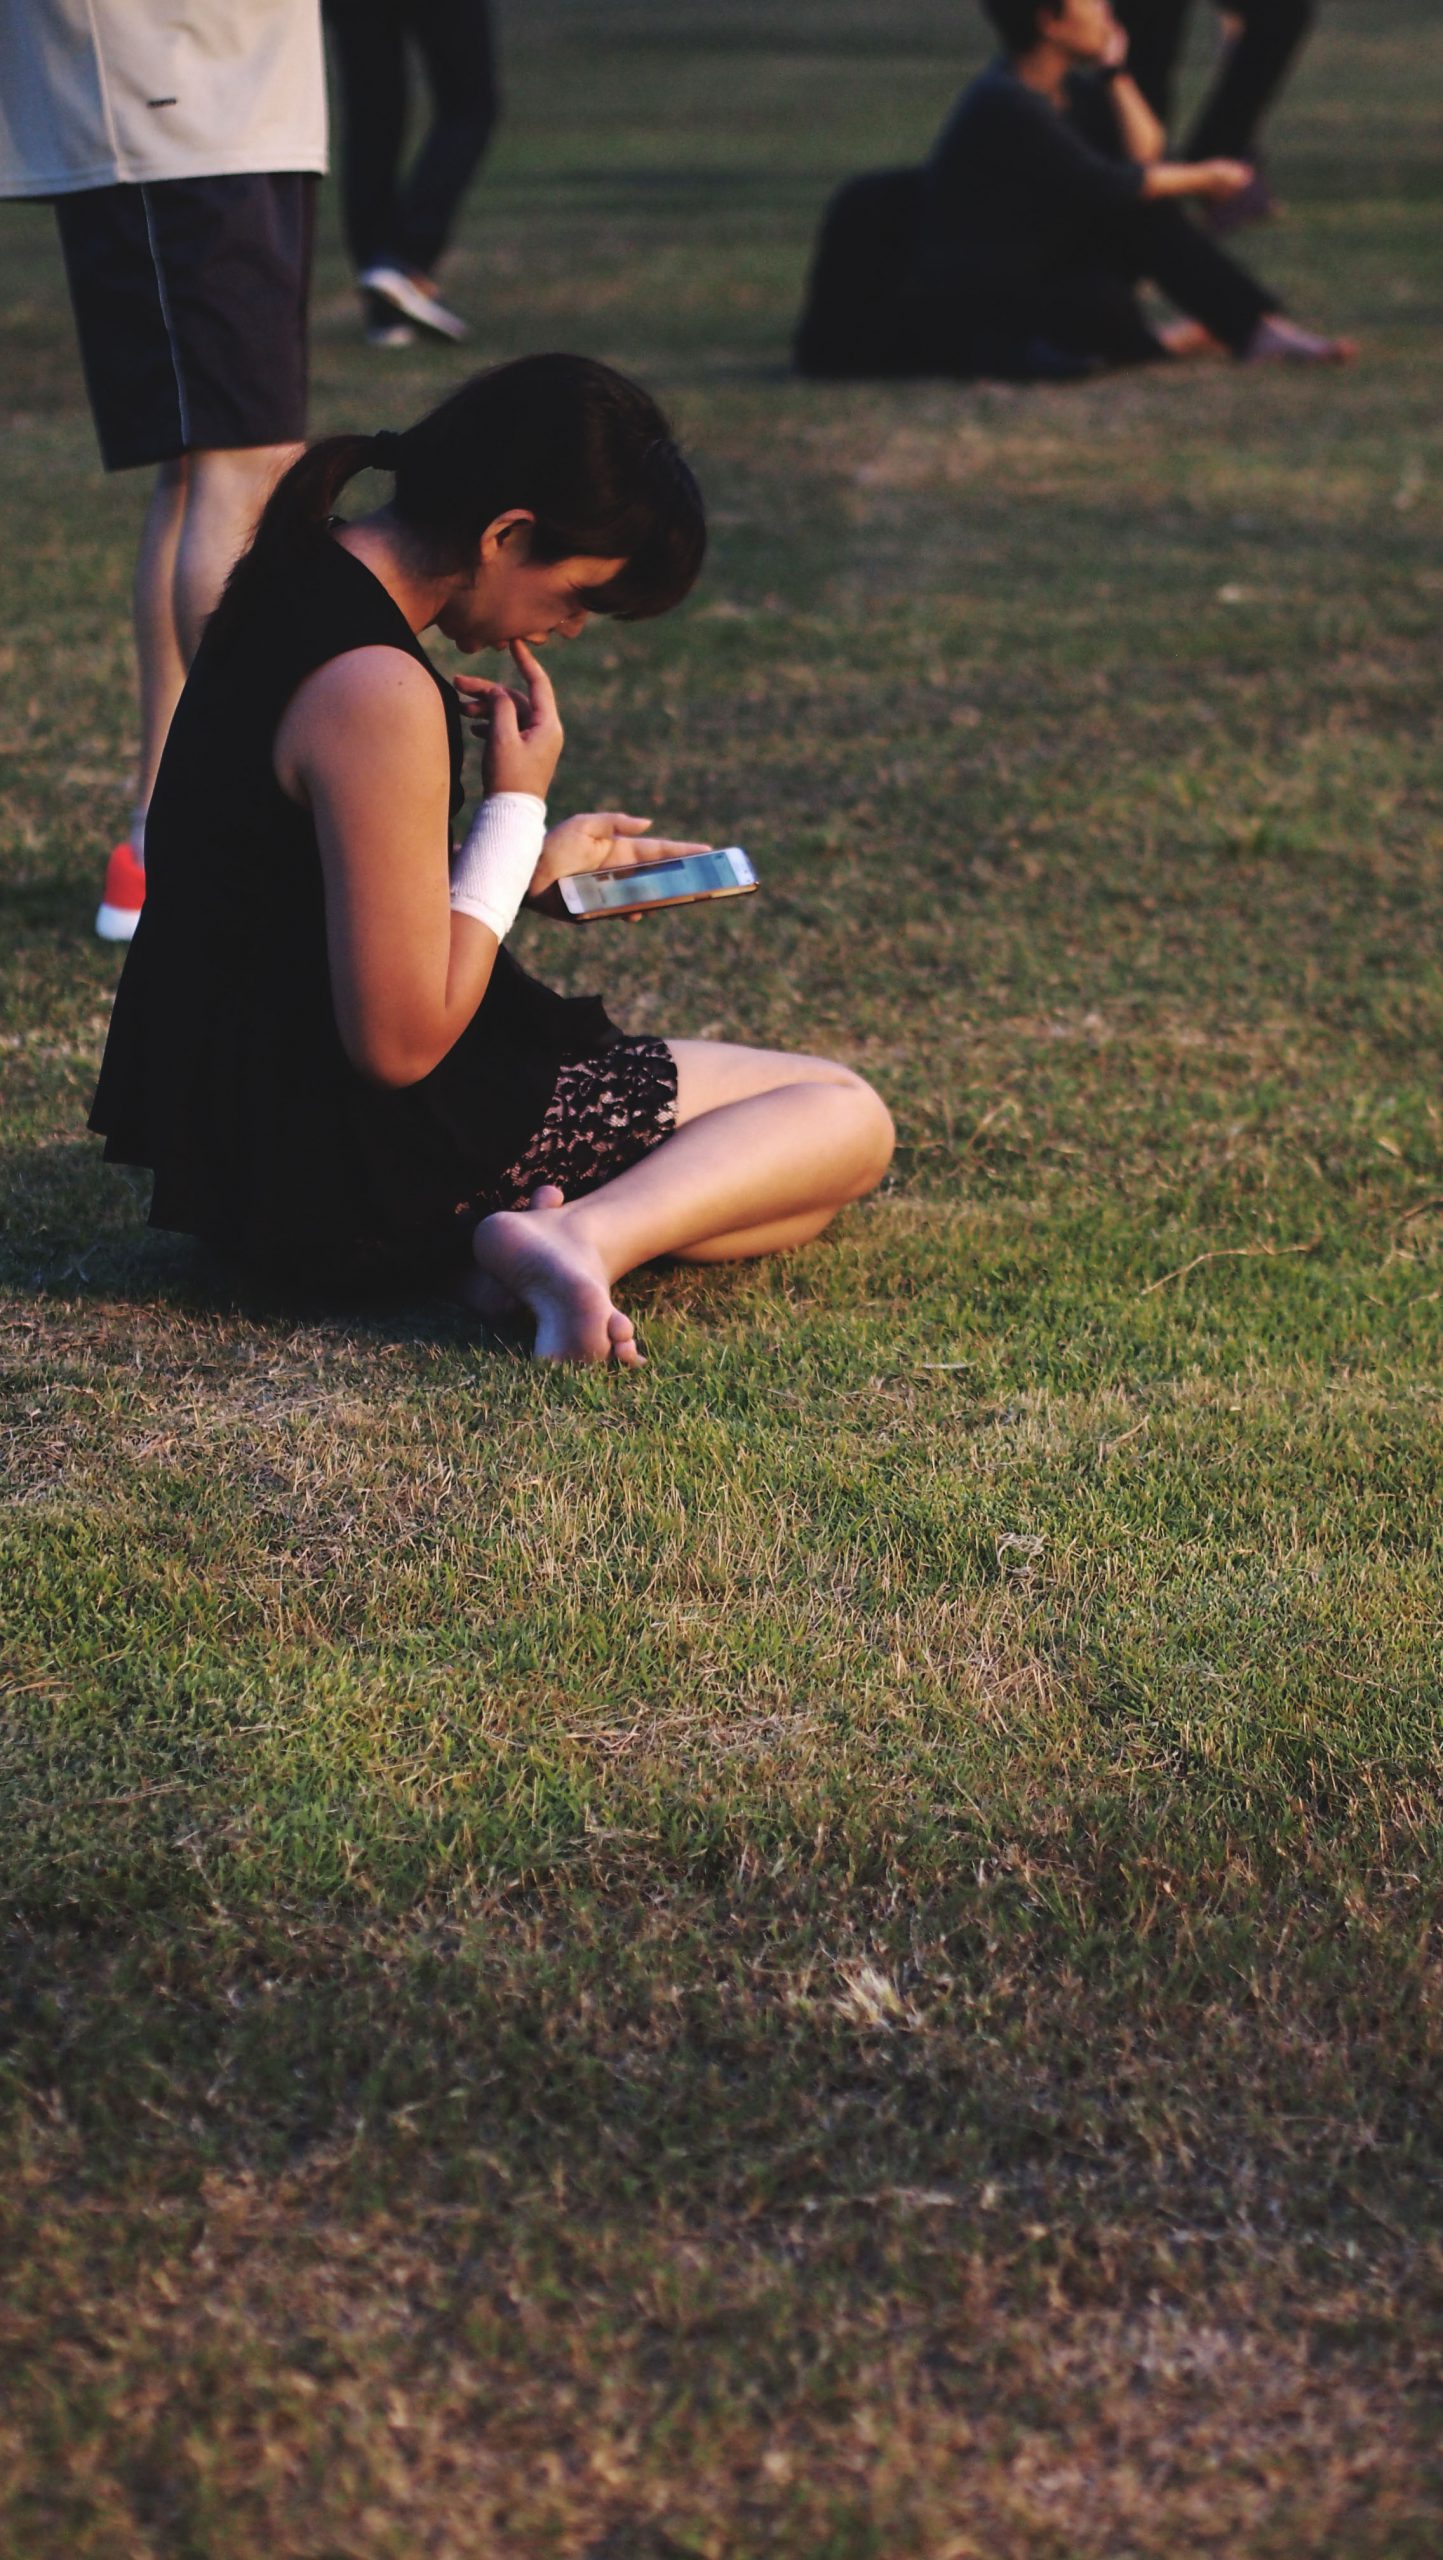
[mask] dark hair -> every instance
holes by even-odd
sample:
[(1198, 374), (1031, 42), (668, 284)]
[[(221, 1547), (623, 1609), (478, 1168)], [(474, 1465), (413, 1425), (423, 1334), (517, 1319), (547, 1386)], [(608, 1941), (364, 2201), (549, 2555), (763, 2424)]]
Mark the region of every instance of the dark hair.
[(612, 580), (580, 598), (589, 609), (633, 620), (662, 614), (688, 594), (700, 571), (707, 542), (701, 492), (656, 403), (639, 386), (604, 364), (571, 354), (524, 356), (473, 377), (405, 431), (330, 436), (313, 444), (277, 483), (215, 619), (256, 580), (326, 528), (345, 484), (368, 467), (395, 471), (394, 515), (429, 572), (445, 573), (473, 562), (485, 527), (512, 507), (533, 512), (532, 557), (545, 563), (576, 555), (621, 559), (625, 565)]
[(1038, 21), (1044, 15), (1055, 15), (1064, 4), (1064, 0), (979, 0), (983, 13), (995, 29), (1005, 50), (1014, 56), (1028, 51), (1038, 42)]

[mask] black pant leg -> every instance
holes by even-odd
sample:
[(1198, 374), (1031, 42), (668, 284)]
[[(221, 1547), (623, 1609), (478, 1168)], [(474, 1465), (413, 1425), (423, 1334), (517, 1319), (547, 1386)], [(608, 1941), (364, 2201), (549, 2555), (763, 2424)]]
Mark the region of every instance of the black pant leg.
[(1229, 48), (1217, 80), (1202, 109), (1184, 151), (1187, 159), (1219, 157), (1251, 159), (1260, 126), (1316, 16), (1312, 0), (1248, 0), (1241, 34)]
[(1135, 278), (1149, 278), (1179, 307), (1237, 354), (1245, 349), (1262, 317), (1281, 306), (1236, 258), (1196, 225), (1176, 203), (1164, 202), (1140, 205), (1109, 219), (1113, 261)]
[[(1157, 361), (1165, 351), (1139, 306), (1135, 287), (1147, 279), (1236, 353), (1244, 352), (1262, 316), (1280, 306), (1249, 272), (1173, 203), (1126, 206), (1080, 225), (1069, 256), (1035, 279), (1016, 278), (1005, 295), (993, 295), (964, 314), (959, 307), (951, 318), (951, 332), (955, 339), (986, 347), (1000, 341), (1020, 351), (1028, 341), (1042, 340), (1070, 355), (1093, 357), (1113, 366)], [(977, 363), (972, 370), (992, 370), (993, 365)]]
[(429, 275), (449, 240), (460, 202), (488, 143), (500, 108), (488, 0), (402, 0), (406, 23), (420, 53), (432, 101), (432, 120), (402, 194), (399, 251), (407, 264)]
[(1116, 14), (1129, 36), (1128, 69), (1149, 104), (1165, 126), (1171, 121), (1177, 69), (1184, 44), (1192, 0), (1117, 0)]
[(1096, 359), (1112, 367), (1159, 361), (1166, 352), (1146, 322), (1137, 298), (1133, 277), (1120, 265), (1099, 256), (1093, 263), (1085, 260), (1055, 277), (1034, 305), (1035, 336), (1070, 355)]
[(341, 104), (340, 176), (344, 230), (350, 255), (357, 272), (399, 254), (398, 176), (406, 105), (406, 62), (398, 0), (325, 0), (325, 14), (332, 38)]

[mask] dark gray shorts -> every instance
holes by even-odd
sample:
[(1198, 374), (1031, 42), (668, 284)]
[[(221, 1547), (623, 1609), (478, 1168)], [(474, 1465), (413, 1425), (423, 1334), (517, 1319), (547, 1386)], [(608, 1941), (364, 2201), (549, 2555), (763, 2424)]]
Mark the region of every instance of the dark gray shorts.
[(189, 451), (279, 444), (303, 439), (306, 424), (307, 318), (316, 186), (312, 174), (293, 172), (215, 176), (107, 186), (58, 197), (55, 206), (90, 401), (107, 471), (169, 460)]

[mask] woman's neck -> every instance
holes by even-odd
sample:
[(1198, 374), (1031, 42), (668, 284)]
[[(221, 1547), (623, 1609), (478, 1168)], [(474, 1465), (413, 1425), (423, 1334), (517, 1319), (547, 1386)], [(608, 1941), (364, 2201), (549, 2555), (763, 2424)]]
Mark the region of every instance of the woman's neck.
[(407, 557), (404, 541), (388, 508), (343, 525), (332, 537), (378, 579), (417, 634), (433, 622), (445, 603), (454, 582), (449, 578), (418, 571)]

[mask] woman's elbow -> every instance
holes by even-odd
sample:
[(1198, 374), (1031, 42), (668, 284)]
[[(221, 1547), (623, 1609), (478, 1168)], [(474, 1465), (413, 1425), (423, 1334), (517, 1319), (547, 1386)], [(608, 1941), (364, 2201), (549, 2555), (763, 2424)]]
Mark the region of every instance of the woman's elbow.
[(443, 1052), (391, 1035), (370, 1035), (348, 1038), (343, 1042), (350, 1063), (362, 1080), (383, 1090), (403, 1090), (422, 1082), (437, 1065)]

